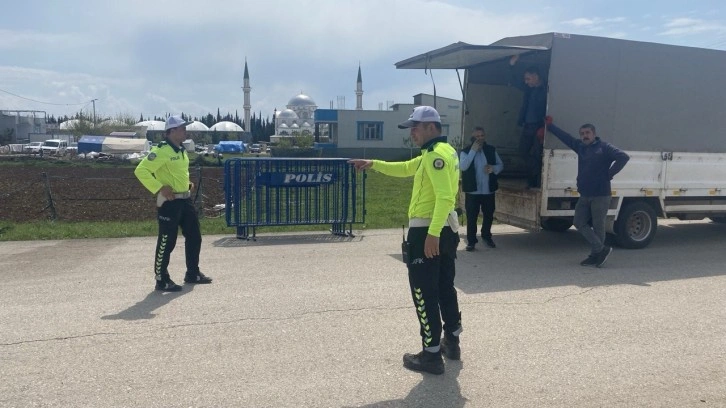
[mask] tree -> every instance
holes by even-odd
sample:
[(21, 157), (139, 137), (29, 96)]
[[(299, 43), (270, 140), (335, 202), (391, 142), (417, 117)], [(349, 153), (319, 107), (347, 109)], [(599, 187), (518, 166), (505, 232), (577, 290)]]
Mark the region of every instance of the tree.
[(215, 123), (214, 116), (210, 113), (206, 115), (202, 121), (205, 125), (209, 127), (213, 126), (216, 122)]
[(128, 126), (132, 126), (136, 124), (136, 122), (133, 116), (129, 113), (120, 113), (115, 115), (115, 117), (113, 117), (113, 121), (114, 120)]
[(314, 143), (314, 138), (308, 131), (306, 135), (304, 130), (303, 134), (295, 139), (295, 144), (302, 149), (311, 148), (313, 147)]

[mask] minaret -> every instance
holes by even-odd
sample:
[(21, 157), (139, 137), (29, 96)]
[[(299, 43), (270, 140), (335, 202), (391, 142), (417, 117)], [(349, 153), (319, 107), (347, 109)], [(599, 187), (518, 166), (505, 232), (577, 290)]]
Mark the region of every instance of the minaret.
[(246, 132), (251, 132), (250, 115), (251, 109), (250, 98), (250, 94), (251, 88), (249, 82), (249, 78), (247, 62), (245, 57), (244, 77), (243, 75), (244, 81), (243, 87), (244, 95), (244, 103), (243, 107), (244, 111), (244, 123)]
[(359, 66), (357, 80), (357, 85), (355, 93), (356, 93), (356, 110), (361, 110), (363, 109), (362, 102), (363, 91), (362, 86), (362, 80), (360, 64), (359, 62)]

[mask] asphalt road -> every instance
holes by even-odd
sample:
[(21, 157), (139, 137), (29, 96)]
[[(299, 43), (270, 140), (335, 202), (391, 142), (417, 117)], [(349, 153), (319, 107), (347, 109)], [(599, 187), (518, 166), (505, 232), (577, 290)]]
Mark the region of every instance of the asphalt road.
[[(726, 407), (726, 226), (704, 222), (665, 222), (650, 247), (643, 250), (616, 250), (602, 269), (579, 267), (588, 250), (574, 229), (566, 233), (528, 233), (512, 227), (494, 226), (497, 249), (480, 248), (470, 253), (460, 248), (456, 281), (463, 315), (462, 362), (447, 361), (443, 377), (411, 372), (401, 366), (402, 353), (419, 351), (418, 327), (399, 250), (401, 230), (367, 230), (347, 239), (319, 233), (261, 235), (257, 241), (239, 241), (233, 236), (204, 236), (201, 270), (215, 279), (213, 285), (189, 286), (176, 295), (153, 292), (152, 254), (155, 240), (148, 238), (18, 242), (0, 242), (0, 407)], [(170, 263), (172, 276), (180, 284), (184, 275), (183, 237)]]

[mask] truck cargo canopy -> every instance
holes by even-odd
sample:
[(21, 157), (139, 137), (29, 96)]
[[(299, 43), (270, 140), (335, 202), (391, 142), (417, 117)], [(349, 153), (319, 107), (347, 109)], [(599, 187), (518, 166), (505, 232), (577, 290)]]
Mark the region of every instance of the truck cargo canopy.
[(480, 64), (494, 61), (510, 57), (516, 54), (521, 54), (533, 51), (541, 51), (550, 49), (544, 46), (482, 45), (473, 45), (462, 42), (459, 42), (395, 63), (396, 69), (459, 69), (468, 68)]

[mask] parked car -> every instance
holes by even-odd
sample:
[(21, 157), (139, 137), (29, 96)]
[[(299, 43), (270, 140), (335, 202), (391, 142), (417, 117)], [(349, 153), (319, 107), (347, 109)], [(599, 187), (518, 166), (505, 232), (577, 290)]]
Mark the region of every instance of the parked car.
[(41, 147), (42, 153), (46, 155), (63, 155), (68, 147), (68, 142), (64, 140), (56, 139), (51, 139), (45, 141)]
[(258, 144), (254, 143), (256, 144), (251, 144), (250, 147), (249, 152), (254, 154), (255, 153), (260, 153), (262, 152), (262, 148), (260, 144)]
[(39, 153), (41, 148), (43, 144), (43, 142), (31, 142), (29, 143), (24, 145), (23, 148), (23, 152), (32, 154), (36, 154)]

